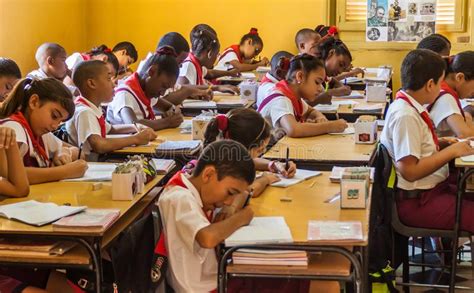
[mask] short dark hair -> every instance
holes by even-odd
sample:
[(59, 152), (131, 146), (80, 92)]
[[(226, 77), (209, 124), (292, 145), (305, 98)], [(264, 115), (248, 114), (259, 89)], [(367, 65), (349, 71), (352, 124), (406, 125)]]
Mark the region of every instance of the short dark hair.
[(146, 60), (145, 64), (139, 73), (139, 75), (143, 77), (147, 72), (151, 66), (158, 65), (158, 70), (157, 74), (159, 75), (163, 73), (167, 75), (178, 77), (179, 73), (179, 66), (176, 60), (176, 53), (173, 48), (168, 46), (164, 46), (154, 53), (151, 57)]
[(458, 54), (451, 58), (446, 58), (447, 62), (447, 74), (452, 73), (463, 73), (466, 81), (474, 79), (474, 51), (470, 50), (471, 51), (465, 51)]
[(439, 34), (433, 34), (424, 38), (418, 43), (417, 48), (418, 49), (427, 49), (439, 54), (443, 51), (451, 48), (451, 44), (449, 40), (444, 36)]
[(425, 49), (417, 49), (408, 53), (402, 62), (401, 71), (401, 76), (402, 88), (406, 90), (413, 90), (415, 91), (421, 89), (428, 81), (432, 79), (437, 83), (442, 76), (446, 69), (446, 62), (437, 54), (432, 51)]
[(199, 158), (195, 168), (193, 172), (193, 176), (197, 176), (202, 173), (205, 167), (211, 165), (216, 168), (218, 180), (222, 180), (226, 177), (231, 177), (244, 180), (249, 184), (252, 184), (255, 179), (255, 175), (256, 175), (254, 162), (249, 153), (242, 144), (232, 140), (220, 140), (212, 143), (205, 147)]
[(123, 41), (118, 43), (113, 47), (112, 52), (120, 51), (121, 50), (125, 50), (127, 55), (133, 59), (135, 63), (138, 59), (138, 53), (134, 45), (130, 42), (126, 41)]
[(315, 31), (311, 29), (307, 28), (303, 28), (298, 31), (295, 36), (295, 43), (297, 48), (298, 48), (300, 43), (304, 42), (312, 35), (317, 35), (319, 34)]
[(107, 63), (111, 63), (114, 68), (117, 74), (120, 66), (117, 58), (110, 48), (108, 48), (108, 46), (104, 44), (100, 45), (100, 46), (92, 48), (89, 52), (85, 53), (90, 56), (105, 55), (107, 58)]
[(79, 89), (82, 92), (83, 89), (87, 80), (96, 78), (101, 71), (106, 69), (106, 62), (99, 60), (91, 60), (89, 61), (83, 61), (76, 65), (73, 71), (72, 78), (74, 83)]
[(333, 48), (335, 51), (336, 55), (343, 55), (348, 56), (348, 57), (352, 62), (352, 56), (347, 46), (340, 40), (333, 37), (329, 37), (318, 44), (318, 50), (322, 59), (325, 60), (329, 57), (329, 53)]
[(207, 30), (202, 29), (204, 30), (195, 30), (191, 39), (192, 45), (192, 50), (194, 54), (198, 55), (205, 51), (218, 52), (220, 47), (220, 45), (219, 40), (218, 40), (216, 35)]
[(260, 36), (259, 37), (258, 30), (255, 28), (251, 28), (250, 32), (246, 34), (241, 38), (240, 45), (245, 44), (243, 43), (249, 39), (251, 39), (253, 43), (253, 44), (260, 45), (263, 47), (263, 41)]
[(169, 32), (162, 36), (157, 46), (156, 50), (165, 46), (167, 46), (172, 47), (175, 51), (177, 55), (179, 55), (183, 52), (189, 52), (190, 48), (188, 43), (184, 37), (180, 34), (176, 32)]
[(10, 76), (15, 77), (19, 79), (21, 78), (21, 73), (20, 69), (16, 63), (12, 59), (0, 57), (0, 77), (6, 76)]
[(290, 63), (290, 67), (287, 74), (286, 79), (286, 80), (291, 81), (293, 81), (294, 75), (297, 72), (295, 71), (302, 70), (307, 76), (311, 71), (316, 70), (319, 68), (325, 68), (325, 67), (321, 60), (311, 55), (305, 53), (305, 54), (296, 55), (296, 56), (291, 59)]

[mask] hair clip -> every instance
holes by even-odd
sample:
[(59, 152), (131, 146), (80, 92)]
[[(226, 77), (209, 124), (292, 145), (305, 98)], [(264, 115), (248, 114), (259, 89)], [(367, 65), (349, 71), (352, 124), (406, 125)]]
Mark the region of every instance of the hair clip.
[(23, 89), (25, 92), (31, 89), (32, 85), (34, 81), (34, 79), (32, 78), (27, 77), (26, 79), (25, 77), (25, 81), (24, 84)]
[(338, 34), (338, 28), (335, 26), (330, 26), (329, 30), (328, 31), (328, 35), (334, 36), (334, 35)]
[(249, 34), (258, 36), (258, 29), (256, 28), (251, 28), (250, 32), (249, 33)]
[(112, 53), (112, 50), (110, 48), (106, 48), (102, 51), (105, 53)]
[(279, 58), (278, 67), (282, 70), (287, 71), (289, 69), (290, 65), (290, 59), (286, 57), (281, 57)]

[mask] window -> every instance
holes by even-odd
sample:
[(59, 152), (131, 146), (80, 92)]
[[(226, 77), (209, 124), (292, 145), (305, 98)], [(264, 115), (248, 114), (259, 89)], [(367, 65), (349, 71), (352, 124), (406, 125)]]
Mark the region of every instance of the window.
[[(336, 9), (337, 15), (337, 23), (341, 30), (352, 31), (364, 31), (365, 29), (367, 9), (367, 0), (336, 0), (337, 5)], [(455, 32), (460, 31), (464, 31), (465, 7), (465, 0), (437, 0), (437, 30), (442, 31), (450, 31)]]

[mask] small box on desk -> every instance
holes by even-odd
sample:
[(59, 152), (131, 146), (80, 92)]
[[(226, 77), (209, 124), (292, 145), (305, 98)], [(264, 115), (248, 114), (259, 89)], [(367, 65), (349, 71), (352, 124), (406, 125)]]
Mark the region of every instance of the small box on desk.
[(365, 209), (369, 191), (370, 177), (370, 168), (366, 167), (350, 167), (345, 169), (342, 175), (340, 186), (340, 195), (341, 193), (340, 207), (344, 209), (348, 208), (361, 209)]
[(386, 102), (387, 98), (387, 82), (382, 80), (370, 79), (366, 79), (366, 101), (369, 102)]
[(204, 140), (204, 135), (208, 125), (211, 119), (215, 117), (215, 114), (205, 113), (192, 118), (192, 139), (195, 140)]
[(358, 118), (354, 124), (354, 135), (355, 143), (360, 144), (374, 144), (377, 140), (377, 117), (368, 115), (363, 115)]
[(240, 95), (242, 99), (246, 99), (255, 101), (257, 98), (258, 83), (256, 81), (250, 80), (246, 80), (241, 82), (239, 86), (240, 90)]
[(143, 192), (144, 187), (145, 177), (143, 171), (133, 171), (130, 173), (112, 173), (112, 200), (133, 200), (134, 196), (138, 193)]

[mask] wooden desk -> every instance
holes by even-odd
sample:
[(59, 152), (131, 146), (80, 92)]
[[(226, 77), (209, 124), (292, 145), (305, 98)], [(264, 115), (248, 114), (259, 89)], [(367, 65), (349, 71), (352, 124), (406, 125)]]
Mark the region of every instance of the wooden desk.
[(290, 138), (285, 136), (279, 141), (269, 150), (265, 153), (264, 158), (275, 160), (285, 160), (286, 156), (286, 148), (289, 147), (290, 151), (289, 158), (294, 161), (301, 168), (305, 168), (321, 170), (331, 170), (333, 166), (360, 166), (367, 165), (371, 154), (374, 151), (376, 144), (355, 144), (353, 134), (349, 135), (330, 135), (325, 135), (303, 138)]
[[(378, 119), (382, 119), (385, 113), (388, 103), (389, 105), (388, 97), (384, 107), (384, 108), (379, 111), (373, 112), (364, 112), (354, 111), (354, 107), (357, 105), (340, 105), (337, 111), (339, 118), (347, 120), (349, 122), (355, 122), (359, 116), (368, 115), (377, 116)], [(331, 101), (352, 101), (357, 102), (360, 106), (365, 106), (383, 103), (381, 102), (367, 102), (364, 98), (359, 99), (355, 99), (341, 98), (334, 97)], [(330, 119), (337, 119), (335, 112), (327, 111), (320, 111), (324, 114)]]
[[(256, 216), (283, 216), (291, 231), (295, 243), (283, 245), (271, 245), (275, 248), (286, 249), (295, 249), (313, 251), (320, 249), (323, 253), (319, 259), (310, 258), (310, 263), (307, 269), (282, 266), (253, 266), (233, 265), (226, 269), (224, 259), (229, 256), (235, 247), (226, 252), (219, 266), (221, 277), (226, 274), (234, 276), (265, 276), (278, 275), (295, 276), (299, 278), (318, 279), (333, 279), (338, 276), (343, 280), (350, 276), (358, 280), (358, 286), (362, 286), (362, 266), (367, 264), (361, 264), (350, 248), (350, 246), (362, 251), (363, 261), (366, 262), (368, 241), (369, 226), (370, 197), (366, 209), (340, 209), (340, 201), (325, 202), (339, 192), (341, 186), (337, 183), (331, 183), (329, 179), (330, 172), (322, 172), (322, 175), (287, 188), (269, 187), (262, 193), (260, 197), (251, 199), (250, 204)], [(363, 240), (325, 241), (307, 241), (308, 224), (310, 220), (358, 221), (362, 223)], [(282, 196), (291, 198), (292, 202), (281, 201)], [(356, 271), (354, 276), (350, 275), (351, 263)], [(265, 246), (254, 245), (254, 249)]]
[(225, 114), (233, 109), (240, 108), (251, 108), (255, 104), (255, 100), (247, 100), (247, 102), (244, 106), (230, 103), (235, 102), (242, 100), (241, 99), (240, 95), (215, 95), (213, 99), (216, 103), (216, 107), (208, 108), (192, 107), (192, 104), (186, 107), (181, 108), (183, 115), (193, 117), (198, 115), (204, 110), (216, 110), (218, 113)]
[(102, 274), (100, 261), (101, 257), (101, 250), (109, 245), (116, 237), (139, 217), (155, 200), (161, 190), (156, 187), (164, 176), (159, 175), (145, 186), (144, 192), (135, 196), (131, 201), (112, 201), (111, 182), (103, 182), (103, 188), (93, 191), (91, 182), (60, 182), (32, 185), (29, 197), (17, 199), (7, 199), (1, 202), (2, 205), (34, 199), (41, 202), (52, 202), (58, 204), (85, 205), (91, 208), (109, 208), (120, 209), (120, 215), (116, 222), (106, 230), (102, 229), (86, 231), (72, 228), (59, 231), (54, 230), (51, 224), (40, 227), (32, 226), (0, 217), (0, 236), (7, 238), (29, 237), (27, 238), (65, 240), (77, 242), (79, 245), (62, 256), (34, 256), (23, 254), (4, 252), (0, 253), (0, 263), (7, 265), (16, 264), (46, 266), (57, 268), (72, 267), (94, 270), (97, 278), (97, 292), (100, 292), (100, 286)]
[(455, 161), (455, 167), (460, 168), (474, 168), (474, 162), (466, 162), (464, 161), (460, 158), (456, 158)]

